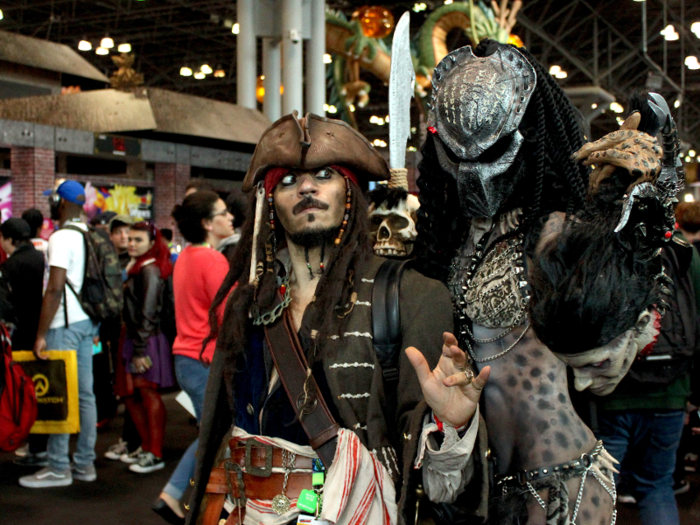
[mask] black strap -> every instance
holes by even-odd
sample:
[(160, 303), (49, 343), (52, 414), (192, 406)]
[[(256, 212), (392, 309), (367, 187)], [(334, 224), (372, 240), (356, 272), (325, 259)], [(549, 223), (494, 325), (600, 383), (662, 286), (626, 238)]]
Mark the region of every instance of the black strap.
[[(87, 232), (75, 225), (69, 223), (61, 228), (64, 229), (68, 229), (79, 232), (83, 235), (85, 254), (85, 263), (84, 274), (87, 272), (89, 252), (88, 253), (89, 248), (88, 243)], [(68, 286), (80, 304), (81, 299), (79, 294), (71, 284), (66, 275), (66, 281), (63, 292), (64, 304), (64, 327), (68, 328), (69, 326), (67, 310), (67, 296), (65, 286)]]
[[(403, 271), (409, 261), (387, 259), (382, 265), (375, 276), (372, 295), (373, 344), (379, 362), (382, 368), (386, 401), (386, 412), (385, 416), (393, 418), (396, 410), (397, 402), (397, 390), (399, 377), (398, 364), (400, 356), (402, 338), (400, 314), (400, 283)], [(388, 425), (393, 423), (392, 419), (387, 419)]]

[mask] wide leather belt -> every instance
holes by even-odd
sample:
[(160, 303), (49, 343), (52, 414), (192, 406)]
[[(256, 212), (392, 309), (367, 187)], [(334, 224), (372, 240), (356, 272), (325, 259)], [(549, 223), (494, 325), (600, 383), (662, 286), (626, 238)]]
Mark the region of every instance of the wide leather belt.
[[(245, 473), (241, 474), (244, 487), (244, 494), (247, 499), (266, 500), (271, 500), (282, 492), (284, 480), (284, 473), (273, 472), (269, 477), (261, 477)], [(212, 470), (206, 490), (210, 494), (231, 494), (232, 498), (239, 499), (241, 495), (238, 474), (229, 468), (229, 482), (226, 478), (226, 470), (223, 462), (221, 466)], [(287, 488), (285, 494), (289, 499), (297, 499), (303, 489), (312, 489), (312, 473), (289, 473)]]
[[(283, 468), (283, 450), (278, 447), (263, 444), (254, 439), (246, 439), (234, 438), (229, 441), (229, 448), (231, 452), (231, 461), (236, 463), (245, 468), (247, 473), (265, 477), (269, 471), (265, 472), (265, 469), (271, 468)], [(305, 469), (312, 470), (313, 466), (313, 458), (297, 455), (295, 460), (294, 469)]]

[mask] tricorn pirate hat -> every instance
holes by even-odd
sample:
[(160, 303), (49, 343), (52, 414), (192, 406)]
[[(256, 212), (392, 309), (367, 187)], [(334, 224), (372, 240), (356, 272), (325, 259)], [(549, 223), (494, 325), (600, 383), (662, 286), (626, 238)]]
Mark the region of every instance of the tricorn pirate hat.
[(315, 169), (331, 165), (338, 165), (349, 168), (359, 179), (376, 181), (388, 180), (390, 176), (387, 162), (366, 138), (357, 131), (342, 121), (323, 117), (308, 113), (304, 118), (298, 119), (296, 110), (294, 113), (283, 117), (275, 122), (265, 131), (256, 147), (251, 163), (243, 183), (243, 191), (249, 191), (262, 179), (270, 168)]

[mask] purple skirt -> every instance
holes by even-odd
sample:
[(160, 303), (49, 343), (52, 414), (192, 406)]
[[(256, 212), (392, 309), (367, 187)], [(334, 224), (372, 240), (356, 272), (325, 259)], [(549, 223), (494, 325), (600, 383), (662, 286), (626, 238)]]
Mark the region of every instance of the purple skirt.
[(145, 355), (151, 358), (153, 365), (149, 370), (142, 374), (136, 374), (130, 371), (134, 345), (131, 339), (125, 338), (122, 350), (122, 357), (126, 371), (136, 377), (140, 377), (148, 381), (155, 383), (164, 388), (173, 386), (175, 382), (171, 350), (166, 337), (161, 332), (157, 335), (148, 337)]

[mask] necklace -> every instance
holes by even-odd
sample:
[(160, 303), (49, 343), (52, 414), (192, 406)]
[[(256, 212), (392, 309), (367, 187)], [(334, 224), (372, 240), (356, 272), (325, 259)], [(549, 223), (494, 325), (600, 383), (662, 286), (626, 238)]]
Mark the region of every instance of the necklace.
[[(474, 352), (470, 344), (468, 350), (470, 355), (475, 362), (482, 363), (492, 361), (497, 359), (505, 355), (513, 349), (521, 340), (529, 329), (529, 321), (525, 326), (524, 330), (510, 346), (501, 352), (495, 355), (485, 358), (481, 359), (477, 359)], [(509, 329), (510, 332), (513, 328)]]

